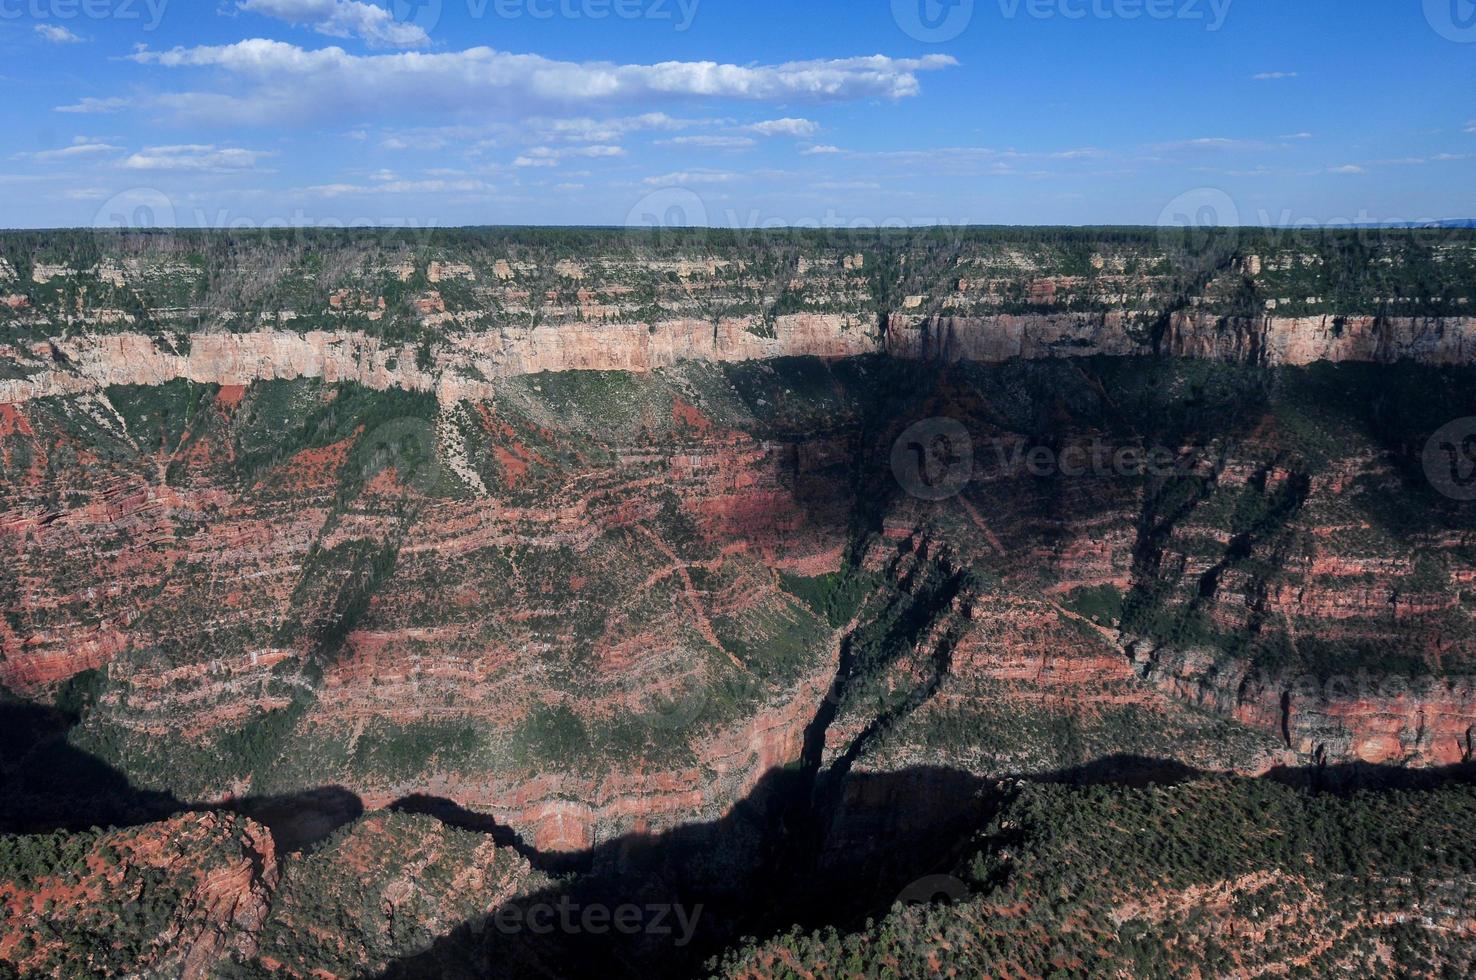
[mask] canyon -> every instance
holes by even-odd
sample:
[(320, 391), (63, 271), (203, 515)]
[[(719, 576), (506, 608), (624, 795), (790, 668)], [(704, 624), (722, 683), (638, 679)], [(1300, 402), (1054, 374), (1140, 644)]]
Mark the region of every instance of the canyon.
[[(696, 895), (714, 912), (693, 948), (676, 953), (648, 935), (614, 948), (639, 972), (672, 955), (674, 976), (754, 935), (844, 923), (804, 907), (819, 886), (849, 895), (846, 914), (883, 914), (901, 886), (953, 861), (1024, 785), (1180, 781), (1208, 773), (1337, 789), (1467, 772), (1476, 724), (1476, 514), (1426, 477), (1431, 435), (1476, 411), (1476, 234), (1446, 230), (1287, 242), (1248, 231), (1205, 245), (1143, 232), (990, 230), (833, 241), (819, 234), (692, 242), (597, 230), (546, 236), (471, 229), (404, 243), (370, 235), (4, 233), (0, 245), (0, 704), (20, 733), (0, 764), (0, 829), (19, 834), (124, 834), (127, 869), (150, 867), (149, 835), (187, 836), (231, 871), (229, 888), (190, 883), (132, 962), (153, 969), (168, 936), (186, 936), (187, 975), (480, 974), (496, 909), (569, 893), (603, 901), (638, 877), (651, 902)], [(0, 898), (30, 922), (53, 886), (34, 883)], [(69, 846), (71, 878), (103, 873), (82, 848), (120, 847), (105, 836)], [(83, 962), (34, 937), (16, 964)], [(1066, 464), (1104, 455), (1161, 458), (1165, 466)], [(728, 965), (742, 972), (781, 954), (762, 948)], [(346, 866), (365, 880), (363, 895), (335, 884)]]

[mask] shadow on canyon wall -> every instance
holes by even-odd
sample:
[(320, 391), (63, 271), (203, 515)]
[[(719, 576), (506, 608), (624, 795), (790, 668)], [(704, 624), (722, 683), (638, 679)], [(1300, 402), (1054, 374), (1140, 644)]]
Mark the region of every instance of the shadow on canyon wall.
[[(431, 816), (449, 826), (485, 834), (522, 854), (557, 882), (461, 925), (427, 950), (389, 966), (384, 980), (426, 977), (683, 977), (701, 974), (704, 962), (749, 937), (766, 938), (791, 927), (857, 929), (901, 899), (947, 897), (956, 883), (946, 877), (975, 846), (974, 840), (1009, 794), (1010, 783), (937, 766), (890, 772), (817, 773), (804, 765), (772, 771), (720, 820), (686, 825), (662, 833), (626, 835), (574, 854), (542, 852), (490, 817), (436, 796), (410, 795), (389, 808)], [(0, 705), (0, 832), (20, 833), (135, 825), (190, 810), (231, 809), (266, 824), (281, 851), (301, 851), (363, 815), (364, 807), (357, 795), (338, 787), (210, 805), (184, 803), (169, 794), (134, 788), (122, 774), (65, 741), (75, 717), (53, 708), (11, 701)], [(1273, 770), (1266, 777), (1309, 791), (1428, 789), (1453, 781), (1476, 781), (1476, 764), (1433, 770), (1364, 765), (1331, 765)], [(1210, 775), (1170, 760), (1115, 755), (1065, 770), (1025, 776), (1029, 780), (1082, 786), (1174, 784)]]
[[(594, 977), (672, 978), (702, 975), (704, 962), (750, 937), (765, 938), (793, 927), (855, 929), (884, 914), (898, 901), (956, 898), (961, 884), (948, 877), (1008, 795), (1010, 783), (945, 768), (913, 768), (896, 773), (851, 773), (831, 812), (806, 813), (807, 801), (795, 797), (812, 786), (795, 770), (775, 770), (723, 819), (652, 835), (627, 835), (576, 855), (529, 855), (534, 865), (552, 871), (578, 866), (584, 872), (494, 910), (484, 920), (465, 923), (426, 951), (392, 965), (381, 978)], [(1277, 769), (1265, 777), (1310, 791), (1431, 789), (1452, 781), (1476, 781), (1476, 765), (1417, 771), (1368, 764)], [(1070, 769), (1027, 776), (1025, 780), (1072, 785), (1170, 785), (1212, 776), (1176, 761), (1115, 755)], [(611, 925), (623, 907), (637, 928), (622, 934)]]
[(195, 803), (181, 800), (172, 793), (137, 787), (120, 771), (68, 742), (68, 735), (79, 719), (64, 709), (7, 699), (0, 702), (0, 833), (29, 834), (85, 830), (95, 827), (128, 827), (162, 820), (186, 811), (229, 810), (241, 813), (267, 826), (279, 851), (292, 852), (311, 846), (365, 813), (360, 797), (341, 787), (327, 786), (303, 792), (273, 796), (248, 797), (225, 802)]

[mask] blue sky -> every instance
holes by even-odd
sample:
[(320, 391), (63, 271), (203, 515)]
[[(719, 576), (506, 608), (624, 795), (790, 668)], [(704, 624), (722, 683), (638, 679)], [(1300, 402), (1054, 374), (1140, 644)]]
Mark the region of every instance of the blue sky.
[(741, 227), (947, 223), (1145, 223), (1191, 220), (1277, 225), (1476, 217), (1476, 2), (1466, 0), (858, 0), (0, 0), (0, 133), (0, 227), (159, 223), (213, 227), (270, 224), (604, 224), (682, 222)]

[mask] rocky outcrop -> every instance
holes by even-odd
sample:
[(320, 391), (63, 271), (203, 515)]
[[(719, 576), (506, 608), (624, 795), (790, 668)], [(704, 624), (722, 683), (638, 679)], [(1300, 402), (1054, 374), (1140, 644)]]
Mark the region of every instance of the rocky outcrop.
[(874, 352), (878, 346), (876, 326), (849, 316), (797, 314), (777, 318), (767, 336), (753, 320), (696, 321), (517, 328), (447, 338), (426, 362), (412, 345), (396, 345), (359, 332), (287, 331), (194, 334), (176, 346), (139, 333), (115, 333), (54, 340), (34, 346), (21, 357), (27, 376), (0, 380), (0, 404), (18, 404), (35, 398), (81, 394), (112, 385), (159, 385), (179, 379), (223, 385), (247, 385), (261, 381), (312, 378), (332, 383), (354, 382), (376, 390), (397, 389), (435, 393), (446, 405), (494, 397), (494, 380), (539, 373), (583, 370), (645, 373), (691, 361), (727, 363), (797, 356), (844, 358)]
[[(944, 364), (965, 361), (996, 363), (1018, 358), (1165, 355), (1267, 366), (1305, 366), (1319, 361), (1391, 363), (1405, 359), (1424, 364), (1466, 364), (1476, 362), (1476, 318), (1341, 316), (1236, 318), (1184, 312), (1158, 317), (1148, 312), (1110, 312), (1095, 314), (994, 315), (981, 317), (894, 315), (888, 319), (887, 352), (895, 356)], [(1154, 338), (1161, 321), (1163, 334)]]
[(1336, 763), (1358, 762), (1416, 767), (1450, 766), (1472, 761), (1473, 735), (1476, 731), (1476, 682), (1467, 677), (1441, 678), (1362, 673), (1326, 678), (1265, 676), (1246, 663), (1202, 649), (1171, 649), (1134, 639), (1126, 645), (1133, 662), (1143, 677), (1173, 697), (1275, 735), (1301, 760)]
[(198, 980), (216, 975), (225, 959), (255, 955), (258, 935), (266, 921), (279, 873), (273, 841), (265, 828), (236, 815), (199, 812), (135, 829), (41, 838), (0, 838), (0, 851), (11, 874), (0, 881), (0, 903), (7, 924), (0, 934), (0, 960), (16, 965), (23, 974), (65, 976), (166, 975)]
[(419, 953), (467, 922), (480, 922), (516, 898), (548, 886), (551, 880), (533, 869), (526, 858), (495, 842), (492, 835), (449, 827), (429, 816), (383, 811), (368, 815), (340, 830), (309, 853), (286, 856), (282, 881), (253, 957), (245, 957), (259, 973), (305, 980), (327, 977), (379, 976), (392, 961)]
[[(26, 376), (0, 380), (0, 403), (17, 404), (39, 397), (77, 395), (111, 385), (159, 385), (178, 379), (225, 385), (305, 378), (357, 383), (371, 388), (433, 392), (447, 405), (494, 397), (494, 380), (540, 373), (582, 370), (644, 373), (689, 362), (732, 363), (798, 356), (835, 359), (882, 352), (899, 358), (943, 364), (1089, 356), (1140, 356), (1154, 353), (1151, 318), (1144, 314), (1106, 313), (927, 317), (889, 316), (885, 332), (877, 322), (844, 314), (799, 314), (777, 317), (770, 335), (752, 319), (507, 328), (447, 337), (424, 358), (415, 345), (396, 344), (359, 332), (269, 330), (243, 333), (196, 333), (177, 345), (138, 333), (114, 333), (52, 340), (11, 355)], [(1159, 346), (1173, 356), (1272, 366), (1301, 366), (1320, 361), (1389, 363), (1403, 359), (1428, 364), (1460, 364), (1476, 362), (1476, 319), (1346, 317), (1237, 319), (1175, 313)]]
[(1151, 345), (1143, 335), (1152, 323), (1141, 324), (1132, 314), (1117, 312), (1097, 314), (1049, 314), (966, 316), (925, 316), (898, 314), (888, 318), (886, 353), (900, 358), (946, 364), (962, 362), (1000, 363), (1017, 358), (1033, 359), (1104, 354), (1118, 356), (1151, 353)]
[(1171, 318), (1162, 349), (1171, 355), (1271, 366), (1305, 366), (1319, 361), (1392, 363), (1403, 359), (1433, 366), (1476, 363), (1476, 318), (1351, 316), (1222, 318), (1198, 314), (1178, 314)]

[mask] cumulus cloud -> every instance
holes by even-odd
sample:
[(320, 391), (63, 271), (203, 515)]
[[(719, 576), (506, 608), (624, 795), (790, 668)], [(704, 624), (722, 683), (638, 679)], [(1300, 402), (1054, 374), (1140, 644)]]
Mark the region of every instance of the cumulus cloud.
[(680, 171), (664, 175), (647, 177), (643, 183), (653, 186), (678, 186), (698, 184), (716, 184), (727, 183), (737, 179), (738, 175), (733, 173), (713, 171)]
[(751, 148), (757, 145), (757, 141), (749, 137), (712, 135), (688, 135), (658, 141), (658, 145), (668, 146), (691, 147), (709, 149), (738, 150)]
[(514, 167), (556, 167), (561, 160), (572, 157), (593, 158), (607, 158), (624, 156), (626, 151), (619, 146), (607, 145), (590, 145), (592, 146), (551, 148), (547, 147), (535, 147), (515, 160)]
[(1252, 76), (1253, 80), (1264, 81), (1281, 80), (1299, 77), (1299, 73), (1295, 71), (1272, 71), (1257, 73)]
[(798, 138), (812, 137), (820, 128), (817, 123), (807, 119), (795, 118), (784, 118), (756, 123), (745, 127), (746, 131), (751, 132), (764, 136), (788, 136)]
[(446, 53), (412, 52), (355, 56), (336, 46), (312, 51), (281, 41), (251, 39), (228, 45), (139, 51), (130, 56), (136, 62), (172, 68), (216, 68), (235, 79), (230, 92), (181, 92), (158, 99), (161, 105), (189, 117), (240, 123), (281, 123), (283, 119), (397, 111), (425, 112), (428, 105), (463, 114), (493, 110), (532, 116), (549, 107), (691, 98), (817, 102), (914, 96), (920, 91), (919, 74), (956, 65), (950, 56), (932, 55), (917, 59), (897, 59), (881, 56), (744, 66), (706, 62), (667, 62), (646, 65), (559, 61), (532, 54), (511, 54), (484, 47)]
[(455, 193), (490, 193), (496, 190), (494, 186), (482, 180), (468, 178), (452, 180), (443, 179), (405, 180), (366, 185), (342, 183), (319, 185), (303, 188), (301, 192), (326, 197), (336, 197), (362, 195), (438, 194)]
[(1201, 137), (1154, 144), (1148, 149), (1158, 152), (1200, 151), (1205, 150), (1266, 149), (1265, 144), (1255, 141), (1221, 137)]
[(430, 38), (420, 26), (397, 22), (388, 8), (357, 0), (239, 0), (237, 9), (278, 19), (297, 26), (306, 26), (323, 35), (342, 38), (358, 38), (373, 46), (398, 47), (421, 47), (430, 44)]
[(840, 147), (829, 145), (816, 145), (807, 147), (800, 154), (809, 156), (816, 155), (830, 155), (839, 154), (843, 152)]
[(117, 97), (99, 98), (87, 97), (74, 104), (55, 107), (54, 111), (63, 113), (80, 114), (101, 114), (117, 112), (130, 104), (128, 99)]
[(273, 155), (269, 152), (234, 148), (220, 148), (207, 144), (184, 145), (149, 147), (123, 160), (124, 168), (136, 170), (181, 171), (211, 171), (218, 172), (252, 170), (260, 159)]
[(42, 151), (26, 155), (28, 159), (40, 162), (82, 158), (109, 152), (118, 152), (123, 148), (84, 137), (77, 137), (69, 146), (53, 150)]
[(612, 143), (631, 133), (643, 131), (672, 131), (713, 124), (714, 120), (677, 118), (660, 112), (652, 112), (638, 115), (600, 119), (586, 117), (537, 119), (527, 121), (523, 129), (546, 141), (563, 141), (593, 143)]
[(60, 44), (81, 43), (83, 39), (64, 26), (48, 24), (36, 24), (33, 29), (37, 35), (48, 42)]

